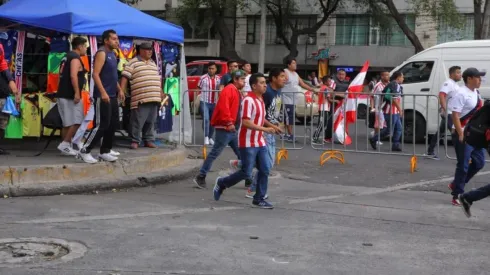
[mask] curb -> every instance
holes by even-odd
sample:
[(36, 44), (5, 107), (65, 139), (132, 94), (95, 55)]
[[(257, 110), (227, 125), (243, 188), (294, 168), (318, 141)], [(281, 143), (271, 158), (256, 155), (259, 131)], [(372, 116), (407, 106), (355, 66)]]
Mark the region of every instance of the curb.
[(13, 186), (6, 188), (3, 184), (0, 188), (0, 191), (13, 197), (26, 196), (42, 196), (66, 194), (85, 193), (98, 190), (120, 189), (134, 187), (142, 187), (159, 184), (164, 184), (189, 178), (195, 175), (203, 162), (200, 160), (186, 159), (177, 166), (164, 168), (158, 172), (150, 173), (129, 175), (122, 178), (117, 178), (111, 179), (103, 178), (87, 181), (59, 181), (39, 183), (26, 183), (21, 185)]

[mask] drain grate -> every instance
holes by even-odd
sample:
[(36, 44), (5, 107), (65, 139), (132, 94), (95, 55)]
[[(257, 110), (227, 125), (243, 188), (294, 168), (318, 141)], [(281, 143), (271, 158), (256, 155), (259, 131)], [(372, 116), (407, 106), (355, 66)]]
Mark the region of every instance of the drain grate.
[(29, 265), (42, 265), (53, 264), (70, 261), (83, 256), (86, 252), (86, 247), (82, 244), (59, 239), (43, 238), (23, 238), (19, 239), (0, 239), (0, 266), (5, 266), (20, 265), (24, 266)]

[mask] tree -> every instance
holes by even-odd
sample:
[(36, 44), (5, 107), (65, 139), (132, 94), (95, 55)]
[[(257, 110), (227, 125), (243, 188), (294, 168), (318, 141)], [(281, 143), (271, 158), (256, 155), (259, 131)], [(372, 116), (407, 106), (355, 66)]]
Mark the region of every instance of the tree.
[[(389, 18), (394, 19), (399, 28), (400, 28), (412, 44), (417, 52), (424, 50), (424, 48), (418, 37), (412, 29), (407, 24), (404, 17), (399, 11), (395, 5), (393, 0), (354, 0), (359, 7), (366, 7), (368, 13), (372, 15), (374, 22), (380, 25), (380, 27), (384, 29), (391, 28)], [(449, 26), (456, 27), (461, 27), (462, 23), (462, 19), (453, 0), (406, 0), (410, 8), (406, 13), (416, 16), (426, 16), (437, 22), (445, 21)]]
[[(267, 0), (267, 10), (272, 15), (276, 28), (277, 37), (282, 40), (284, 44), (289, 51), (289, 53), (285, 58), (298, 56), (298, 40), (301, 35), (308, 35), (315, 34), (328, 19), (341, 5), (341, 0), (317, 0), (316, 5), (321, 11), (321, 19), (312, 26), (303, 27), (299, 27), (294, 15), (298, 10), (298, 3), (302, 3), (302, 0), (282, 0)], [(260, 4), (259, 0), (255, 1)]]
[[(474, 39), (490, 39), (490, 1), (478, 0), (473, 0), (474, 6)], [(484, 9), (482, 14), (482, 8)], [(483, 6), (484, 3), (484, 8)]]
[(138, 2), (142, 0), (119, 0), (122, 2), (130, 5), (134, 5), (138, 3)]
[(222, 47), (222, 54), (225, 58), (240, 61), (242, 61), (235, 49), (233, 32), (229, 29), (226, 18), (232, 18), (235, 22), (236, 12), (237, 9), (244, 9), (246, 6), (246, 0), (182, 0), (182, 4), (177, 11), (177, 15), (182, 23), (188, 23), (191, 25), (203, 24), (205, 22), (197, 22), (196, 20), (200, 10), (204, 10), (206, 14), (205, 18), (214, 20), (214, 25), (220, 37)]

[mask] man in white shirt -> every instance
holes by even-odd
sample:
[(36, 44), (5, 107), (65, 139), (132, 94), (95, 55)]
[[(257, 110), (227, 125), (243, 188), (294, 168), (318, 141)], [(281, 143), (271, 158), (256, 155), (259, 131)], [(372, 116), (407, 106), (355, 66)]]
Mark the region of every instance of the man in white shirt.
[(245, 81), (245, 85), (243, 89), (242, 90), (243, 95), (246, 96), (249, 92), (253, 92), (249, 83), (251, 74), (252, 74), (252, 68), (250, 63), (249, 62), (245, 62), (242, 66), (242, 70), (247, 74)]
[(427, 155), (430, 158), (435, 159), (439, 159), (434, 150), (440, 139), (444, 137), (447, 130), (451, 130), (453, 124), (451, 111), (447, 109), (446, 103), (447, 103), (449, 99), (453, 97), (460, 87), (457, 82), (461, 81), (461, 67), (457, 66), (452, 66), (449, 70), (449, 79), (445, 81), (439, 92), (439, 100), (441, 108), (440, 112), (441, 118), (439, 132), (437, 132), (431, 137)]
[(452, 183), (448, 186), (451, 190), (452, 200), (452, 204), (457, 206), (461, 205), (458, 199), (459, 195), (464, 193), (465, 184), (482, 169), (485, 163), (484, 150), (475, 148), (464, 142), (464, 128), (466, 124), (477, 110), (483, 106), (483, 102), (477, 89), (481, 86), (481, 77), (485, 76), (486, 72), (480, 72), (475, 68), (469, 68), (464, 71), (462, 75), (465, 85), (458, 90), (449, 100), (448, 106), (448, 110), (452, 112), (453, 125), (452, 134), (452, 140), (456, 152), (457, 162), (454, 179)]
[(290, 142), (295, 142), (295, 139), (293, 135), (293, 126), (296, 120), (295, 115), (295, 97), (298, 92), (299, 94), (298, 86), (299, 86), (307, 90), (313, 90), (318, 93), (319, 89), (315, 89), (306, 84), (299, 76), (297, 72), (296, 73), (297, 67), (296, 59), (292, 58), (288, 58), (286, 61), (287, 68), (285, 70), (287, 78), (286, 84), (282, 90), (282, 101), (284, 113), (284, 120), (286, 127), (287, 131), (283, 138)]

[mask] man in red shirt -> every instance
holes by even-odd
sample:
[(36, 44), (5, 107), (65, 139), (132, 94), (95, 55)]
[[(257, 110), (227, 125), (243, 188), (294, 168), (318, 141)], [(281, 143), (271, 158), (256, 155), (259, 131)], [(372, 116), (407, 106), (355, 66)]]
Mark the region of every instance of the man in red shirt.
[(241, 114), (242, 123), (238, 135), (238, 145), (241, 157), (242, 165), (242, 169), (227, 177), (223, 178), (217, 177), (213, 191), (215, 200), (219, 200), (221, 195), (225, 189), (232, 187), (243, 180), (251, 178), (253, 168), (258, 167), (256, 192), (253, 198), (253, 205), (265, 209), (271, 209), (274, 207), (268, 202), (264, 198), (267, 192), (268, 182), (268, 178), (271, 167), (271, 163), (266, 142), (262, 133), (276, 134), (281, 132), (280, 128), (265, 119), (266, 111), (263, 96), (267, 88), (266, 80), (263, 74), (257, 73), (250, 76), (250, 84), (252, 91), (243, 99)]
[(207, 174), (211, 168), (213, 161), (220, 155), (224, 148), (229, 144), (232, 149), (240, 160), (240, 155), (238, 150), (237, 137), (237, 130), (240, 124), (239, 113), (242, 96), (240, 90), (244, 87), (246, 74), (243, 70), (236, 70), (231, 75), (233, 82), (227, 85), (220, 93), (219, 98), (213, 113), (211, 120), (211, 124), (215, 129), (215, 138), (213, 147), (211, 151), (208, 155), (203, 164), (198, 175), (193, 180), (197, 187), (201, 189), (206, 188), (206, 183), (205, 179)]

